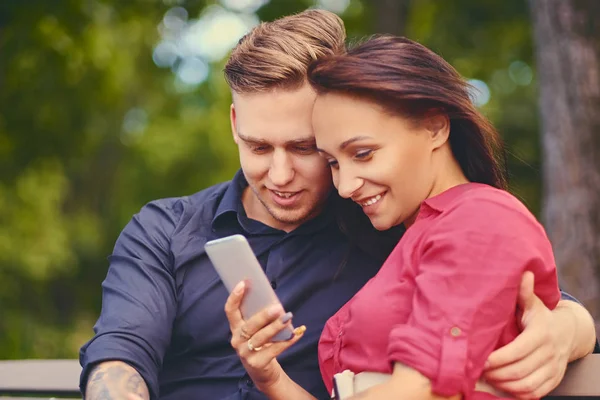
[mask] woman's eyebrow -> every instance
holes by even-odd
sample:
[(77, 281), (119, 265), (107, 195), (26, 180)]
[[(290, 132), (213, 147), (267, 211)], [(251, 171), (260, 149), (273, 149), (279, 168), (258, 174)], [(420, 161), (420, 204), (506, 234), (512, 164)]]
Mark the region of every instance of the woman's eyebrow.
[(339, 149), (342, 150), (343, 150), (348, 146), (353, 143), (358, 141), (372, 139), (372, 137), (368, 136), (357, 136), (347, 140), (340, 144)]

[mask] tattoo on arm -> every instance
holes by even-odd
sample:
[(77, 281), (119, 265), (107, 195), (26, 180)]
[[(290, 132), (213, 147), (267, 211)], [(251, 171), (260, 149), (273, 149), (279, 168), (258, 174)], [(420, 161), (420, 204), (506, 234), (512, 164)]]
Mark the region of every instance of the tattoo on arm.
[(119, 400), (126, 399), (128, 394), (134, 394), (145, 400), (149, 400), (149, 391), (143, 379), (140, 375), (134, 368), (123, 362), (118, 361), (99, 363), (91, 372), (89, 376), (86, 388), (85, 400)]

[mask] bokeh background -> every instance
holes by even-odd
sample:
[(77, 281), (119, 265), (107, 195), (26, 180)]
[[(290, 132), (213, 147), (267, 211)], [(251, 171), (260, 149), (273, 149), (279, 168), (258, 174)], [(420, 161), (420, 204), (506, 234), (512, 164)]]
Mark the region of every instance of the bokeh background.
[[(101, 283), (108, 268), (107, 258), (121, 229), (144, 204), (156, 198), (188, 195), (232, 176), (239, 165), (228, 122), (230, 95), (222, 74), (224, 59), (241, 36), (262, 20), (270, 20), (311, 7), (327, 8), (344, 18), (350, 39), (378, 32), (401, 33), (432, 48), (453, 64), (478, 90), (472, 94), (475, 101), (500, 130), (508, 147), (512, 189), (536, 215), (542, 217), (543, 181), (540, 111), (531, 4), (522, 0), (270, 0), (4, 0), (0, 2), (0, 359), (27, 358), (76, 358), (79, 347), (92, 335), (92, 327), (100, 311)], [(597, 301), (597, 282), (586, 289), (572, 279), (567, 289), (584, 300), (593, 310)], [(591, 277), (597, 280), (599, 256)]]

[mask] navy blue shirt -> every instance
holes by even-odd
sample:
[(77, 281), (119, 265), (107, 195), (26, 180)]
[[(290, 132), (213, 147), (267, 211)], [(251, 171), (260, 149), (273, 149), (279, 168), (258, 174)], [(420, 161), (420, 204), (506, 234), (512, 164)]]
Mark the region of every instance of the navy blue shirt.
[(307, 325), (307, 331), (302, 339), (277, 359), (291, 378), (317, 398), (328, 398), (318, 367), (317, 345), (324, 323), (376, 273), (387, 254), (379, 258), (371, 256), (351, 245), (336, 223), (333, 210), (329, 209), (289, 233), (269, 227), (246, 216), (241, 201), (242, 190), (248, 185), (239, 171), (232, 181), (212, 187), (188, 197), (165, 199), (148, 203), (127, 225), (117, 240), (103, 287), (101, 315), (94, 328), (96, 335), (80, 350), (80, 361), (83, 367), (80, 384), (83, 391), (89, 372), (95, 363), (108, 360), (121, 360), (133, 366), (144, 377), (153, 399), (266, 399), (253, 386), (230, 343), (230, 330), (223, 309), (228, 294), (205, 253), (204, 244), (210, 240), (234, 234), (246, 236), (285, 309), (294, 313), (294, 325)]
[[(79, 387), (84, 391), (89, 373), (96, 363), (111, 360), (121, 360), (133, 366), (143, 376), (153, 399), (176, 400), (186, 399), (247, 400), (266, 399), (253, 386), (230, 343), (230, 331), (223, 309), (228, 294), (204, 252), (204, 244), (210, 240), (234, 234), (246, 236), (286, 310), (294, 313), (294, 325), (307, 325), (307, 331), (301, 340), (279, 357), (279, 361), (291, 378), (317, 398), (328, 398), (318, 367), (317, 345), (324, 323), (375, 274), (400, 236), (401, 232), (375, 233), (362, 212), (349, 218), (340, 212), (348, 203), (339, 203), (339, 197), (333, 193), (326, 210), (317, 217), (289, 233), (272, 228), (247, 217), (241, 202), (242, 193), (247, 184), (239, 171), (231, 182), (220, 184), (187, 197), (165, 199), (148, 203), (126, 226), (116, 242), (107, 276), (102, 285), (102, 312), (94, 328), (95, 336), (80, 349), (80, 362), (83, 368)], [(348, 236), (357, 240), (351, 243)]]

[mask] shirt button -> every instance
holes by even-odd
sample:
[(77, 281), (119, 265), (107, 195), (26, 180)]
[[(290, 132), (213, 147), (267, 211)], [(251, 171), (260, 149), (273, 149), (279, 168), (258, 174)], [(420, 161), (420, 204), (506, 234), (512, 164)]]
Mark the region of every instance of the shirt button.
[(450, 332), (451, 336), (455, 337), (459, 337), (461, 334), (462, 333), (460, 328), (456, 327), (452, 327), (450, 330)]
[(275, 289), (277, 288), (277, 285), (275, 281), (271, 281), (270, 283), (272, 288)]
[(248, 387), (253, 387), (254, 385), (254, 384), (251, 378), (246, 378), (245, 382)]

